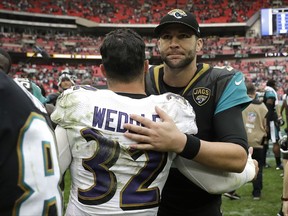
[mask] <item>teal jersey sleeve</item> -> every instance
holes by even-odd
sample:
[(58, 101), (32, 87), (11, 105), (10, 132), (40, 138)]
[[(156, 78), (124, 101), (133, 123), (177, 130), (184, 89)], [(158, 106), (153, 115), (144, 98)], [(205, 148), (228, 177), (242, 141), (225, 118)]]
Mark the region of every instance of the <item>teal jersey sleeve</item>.
[(40, 87), (35, 84), (36, 83), (31, 82), (32, 84), (32, 91), (34, 96), (43, 104), (44, 104), (48, 101), (47, 98), (42, 95)]
[(215, 115), (218, 113), (238, 105), (240, 105), (243, 109), (251, 103), (251, 98), (247, 95), (247, 91), (245, 83), (243, 74), (241, 72), (237, 72), (232, 78), (225, 89), (218, 103), (215, 111)]
[(269, 90), (269, 89), (265, 91), (265, 95), (264, 95), (267, 100), (269, 98), (276, 99), (277, 95), (276, 96), (273, 90)]

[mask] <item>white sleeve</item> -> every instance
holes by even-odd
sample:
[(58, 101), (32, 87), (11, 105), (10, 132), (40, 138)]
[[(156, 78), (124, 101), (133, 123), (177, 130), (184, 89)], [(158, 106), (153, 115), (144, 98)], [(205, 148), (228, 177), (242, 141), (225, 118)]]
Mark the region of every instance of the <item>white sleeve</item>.
[(247, 162), (245, 168), (242, 173), (226, 172), (208, 167), (191, 160), (189, 160), (179, 156), (177, 156), (174, 162), (179, 171), (195, 184), (201, 188), (209, 193), (214, 194), (220, 194), (238, 189), (246, 183), (252, 181), (256, 174), (255, 165), (252, 158), (249, 153)]
[(167, 102), (162, 104), (157, 105), (166, 112), (173, 120), (178, 129), (183, 133), (192, 134), (197, 134), (198, 130), (198, 128), (196, 124), (196, 115), (194, 110), (190, 103), (184, 98), (181, 96), (177, 95), (173, 93), (167, 93), (162, 95), (163, 97), (168, 98), (169, 98)]
[(63, 175), (70, 165), (72, 158), (70, 147), (67, 135), (67, 130), (62, 127), (58, 125), (56, 126), (55, 133), (57, 142), (58, 154), (60, 170), (62, 175)]

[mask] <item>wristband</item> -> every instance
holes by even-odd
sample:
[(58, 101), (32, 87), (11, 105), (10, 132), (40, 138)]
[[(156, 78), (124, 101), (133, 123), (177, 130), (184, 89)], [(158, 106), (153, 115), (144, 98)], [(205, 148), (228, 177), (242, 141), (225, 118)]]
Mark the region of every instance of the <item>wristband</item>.
[(201, 145), (200, 139), (192, 135), (189, 135), (185, 134), (187, 138), (187, 140), (185, 146), (183, 150), (179, 155), (187, 159), (193, 159), (198, 153), (200, 149), (200, 145)]
[(284, 201), (288, 201), (288, 198), (283, 198), (285, 197), (281, 196), (281, 200)]

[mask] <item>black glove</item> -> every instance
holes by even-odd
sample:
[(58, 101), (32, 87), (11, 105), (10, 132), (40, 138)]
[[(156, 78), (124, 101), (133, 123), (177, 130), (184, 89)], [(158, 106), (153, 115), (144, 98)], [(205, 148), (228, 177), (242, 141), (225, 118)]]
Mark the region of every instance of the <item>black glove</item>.
[(281, 139), (280, 138), (278, 142), (280, 146), (280, 151), (283, 153), (288, 153), (288, 146), (287, 135), (284, 135)]
[(57, 99), (60, 94), (58, 93), (52, 93), (48, 95), (47, 98), (48, 99), (47, 103), (49, 103), (55, 105)]
[(279, 117), (278, 120), (278, 122), (276, 122), (280, 125), (278, 126), (282, 126), (286, 123), (285, 122), (282, 118), (283, 117)]

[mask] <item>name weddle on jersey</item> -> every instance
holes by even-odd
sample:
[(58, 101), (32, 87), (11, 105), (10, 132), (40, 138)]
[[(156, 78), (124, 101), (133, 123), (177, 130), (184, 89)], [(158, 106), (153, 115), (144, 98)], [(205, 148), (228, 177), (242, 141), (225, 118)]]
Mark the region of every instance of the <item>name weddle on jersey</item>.
[[(155, 111), (156, 105), (169, 114), (175, 121), (178, 128), (185, 133), (193, 134), (197, 133), (197, 127), (195, 121), (195, 114), (190, 104), (181, 96), (171, 93), (139, 99), (135, 99), (117, 94), (109, 90), (98, 90), (90, 86), (74, 86), (61, 94), (56, 104), (56, 108), (51, 116), (52, 120), (60, 126), (56, 128), (56, 134), (61, 134), (61, 142), (58, 141), (60, 157), (60, 169), (63, 174), (69, 166), (72, 178), (72, 184), (69, 203), (67, 208), (68, 214), (73, 212), (77, 209), (92, 215), (155, 215), (160, 201), (160, 195), (173, 160), (176, 166), (181, 166), (181, 171), (192, 181), (211, 193), (221, 193), (238, 188), (255, 177), (255, 168), (251, 156), (243, 173), (230, 173), (213, 170), (179, 156), (175, 153), (166, 153), (151, 151), (138, 151), (128, 148), (134, 142), (124, 137), (125, 130), (122, 125), (128, 122), (134, 124), (139, 124), (128, 117), (131, 114), (135, 114), (135, 110), (139, 110), (136, 114), (144, 116), (154, 121), (161, 121)], [(77, 140), (76, 144), (71, 140)], [(74, 156), (64, 157), (70, 154)], [(60, 128), (65, 129), (59, 132)], [(62, 141), (64, 136), (66, 140)]]
[[(67, 141), (58, 144), (66, 143), (69, 147), (60, 147), (59, 152), (63, 149), (71, 149), (72, 161), (66, 161), (59, 158), (62, 174), (69, 166), (72, 178), (72, 185), (70, 193), (70, 200), (67, 208), (68, 214), (77, 209), (92, 215), (155, 215), (160, 201), (160, 194), (166, 180), (172, 161), (176, 156), (175, 152), (170, 154), (152, 151), (136, 151), (128, 147), (134, 142), (122, 135), (125, 131), (123, 124), (129, 122), (137, 123), (128, 117), (138, 109), (137, 113), (153, 120), (160, 121), (155, 111), (155, 104), (174, 117), (177, 125), (181, 131), (191, 134), (197, 133), (197, 127), (195, 123), (195, 114), (189, 103), (177, 95), (168, 93), (160, 96), (153, 96), (141, 99), (135, 99), (117, 94), (109, 90), (99, 90), (85, 86), (76, 86), (65, 91), (58, 99), (55, 110), (51, 116), (53, 121), (66, 130)], [(70, 140), (77, 140), (76, 144)]]

